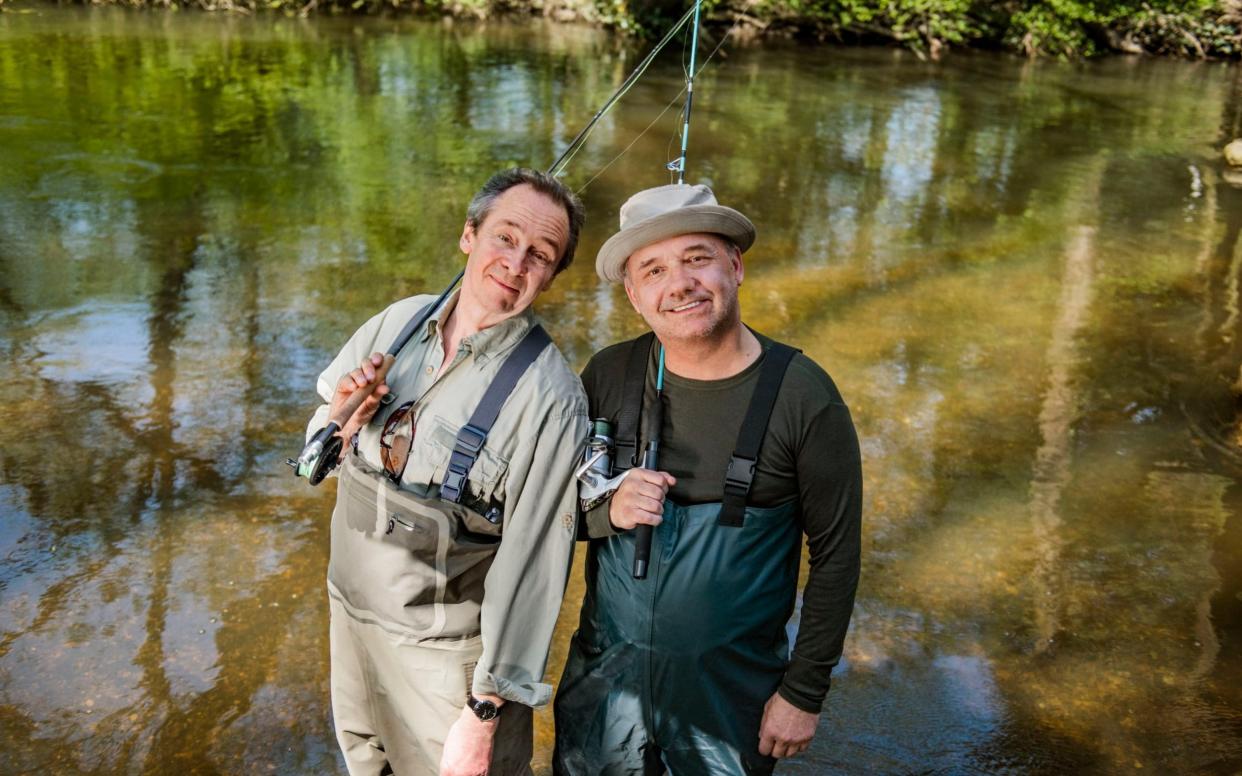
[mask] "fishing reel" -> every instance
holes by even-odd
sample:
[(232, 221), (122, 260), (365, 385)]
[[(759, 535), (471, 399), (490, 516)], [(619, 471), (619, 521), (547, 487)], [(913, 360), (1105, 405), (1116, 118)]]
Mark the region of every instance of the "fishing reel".
[(287, 459), (286, 463), (294, 469), (296, 476), (305, 477), (313, 487), (317, 485), (338, 465), (344, 440), (337, 434), (339, 427), (334, 423), (330, 423), (315, 434), (303, 449), (298, 459)]

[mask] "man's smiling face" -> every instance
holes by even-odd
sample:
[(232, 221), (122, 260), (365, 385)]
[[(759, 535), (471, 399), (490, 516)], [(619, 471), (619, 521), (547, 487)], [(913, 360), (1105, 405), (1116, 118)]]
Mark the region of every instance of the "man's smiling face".
[(566, 211), (559, 203), (526, 184), (521, 184), (501, 192), (478, 228), (466, 223), (458, 245), (468, 256), (462, 295), (481, 307), (487, 314), (493, 324), (524, 311), (551, 282), (568, 240), (569, 226)]
[(708, 338), (739, 320), (738, 292), (744, 273), (740, 254), (732, 244), (713, 234), (688, 234), (673, 237), (648, 245), (632, 254), (625, 264), (625, 286), (627, 295), (634, 307), (662, 341)]

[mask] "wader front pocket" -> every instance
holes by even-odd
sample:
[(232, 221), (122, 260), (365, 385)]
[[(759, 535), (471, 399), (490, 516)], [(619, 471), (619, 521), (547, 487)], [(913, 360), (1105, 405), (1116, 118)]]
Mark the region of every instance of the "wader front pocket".
[(390, 512), (387, 517), (381, 541), (399, 546), (415, 554), (427, 553), (434, 555), (438, 541), (438, 528), (427, 524), (416, 516), (408, 513)]
[(438, 499), (436, 487), (426, 497), (396, 488), (385, 476), (350, 457), (343, 468), (332, 533), (332, 554), (329, 565), (329, 580), (347, 604), (416, 637), (475, 636), (486, 574), (499, 546), (501, 526), (462, 505)]

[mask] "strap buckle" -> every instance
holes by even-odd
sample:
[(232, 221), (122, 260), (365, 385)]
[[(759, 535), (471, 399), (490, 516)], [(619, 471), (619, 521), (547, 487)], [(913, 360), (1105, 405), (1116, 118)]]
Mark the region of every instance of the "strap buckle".
[(440, 491), (441, 498), (453, 502), (459, 502), (470, 469), (455, 461), (450, 461), (448, 469), (441, 484)]
[(748, 494), (753, 481), (757, 460), (734, 455), (730, 459), (725, 475), (725, 492), (733, 491), (742, 496)]
[(487, 431), (468, 423), (459, 430), (440, 489), (441, 498), (453, 502), (460, 502), (468, 476), (487, 438)]
[(455, 452), (466, 452), (476, 457), (483, 447), (487, 437), (487, 431), (468, 423), (459, 430), (456, 440)]

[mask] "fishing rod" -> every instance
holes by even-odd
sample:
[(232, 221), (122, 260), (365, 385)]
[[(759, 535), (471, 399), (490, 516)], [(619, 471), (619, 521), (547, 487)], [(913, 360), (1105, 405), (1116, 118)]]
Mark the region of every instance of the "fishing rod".
[[(384, 379), (400, 352), (411, 338), (441, 305), (464, 276), (464, 267), (442, 291), (434, 302), (406, 325), (384, 354), (382, 364), (375, 370), (375, 377), (368, 386), (354, 391), (340, 408), (330, 416), (328, 423), (311, 437), (297, 459), (286, 459), (286, 463), (293, 468), (296, 476), (305, 477), (312, 486), (318, 485), (338, 464), (344, 441), (340, 432), (351, 417)], [(598, 123), (641, 77), (658, 54), (693, 15), (696, 21), (696, 41), (697, 37), (698, 1), (695, 6), (678, 21), (629, 75), (575, 137), (546, 172), (553, 177), (559, 175), (585, 143), (588, 136)]]
[[(661, 344), (659, 351), (655, 399), (648, 417), (647, 430), (648, 443), (642, 457), (641, 468), (653, 471), (658, 471), (659, 447), (659, 435), (663, 420), (663, 392), (665, 368), (665, 351)], [(649, 562), (654, 528), (651, 524), (640, 523), (635, 528), (635, 549), (632, 574), (635, 579), (645, 579)]]
[[(701, 0), (696, 0), (692, 12), (694, 18), (689, 68), (687, 72), (686, 97), (682, 133), (681, 156), (667, 165), (668, 170), (677, 172), (679, 185), (684, 184), (690, 119), (691, 114)], [(643, 456), (641, 467), (653, 471), (658, 470), (659, 439), (663, 417), (663, 402), (662, 395), (665, 367), (665, 352), (662, 344), (659, 351), (659, 365), (657, 377), (655, 402), (651, 410), (648, 428), (648, 444)], [(635, 579), (645, 579), (649, 562), (654, 531), (654, 527), (648, 524), (638, 524), (635, 529), (635, 548), (632, 574)]]
[(669, 163), (668, 168), (678, 173), (677, 184), (683, 184), (686, 166), (690, 118), (692, 107), (696, 56), (698, 45), (698, 35), (701, 0), (696, 0), (693, 10), (692, 38), (689, 67), (687, 74), (686, 99), (684, 109), (684, 117), (682, 133), (681, 153), (679, 158)]
[(442, 291), (436, 300), (405, 326), (384, 354), (382, 363), (375, 371), (375, 377), (368, 386), (354, 391), (336, 412), (330, 416), (328, 424), (319, 430), (305, 446), (297, 460), (287, 459), (286, 463), (294, 468), (296, 476), (305, 477), (312, 486), (317, 485), (338, 465), (344, 440), (339, 432), (362, 404), (385, 378), (396, 357), (416, 332), (420, 330), (432, 313), (441, 305), (464, 275), (464, 267)]

